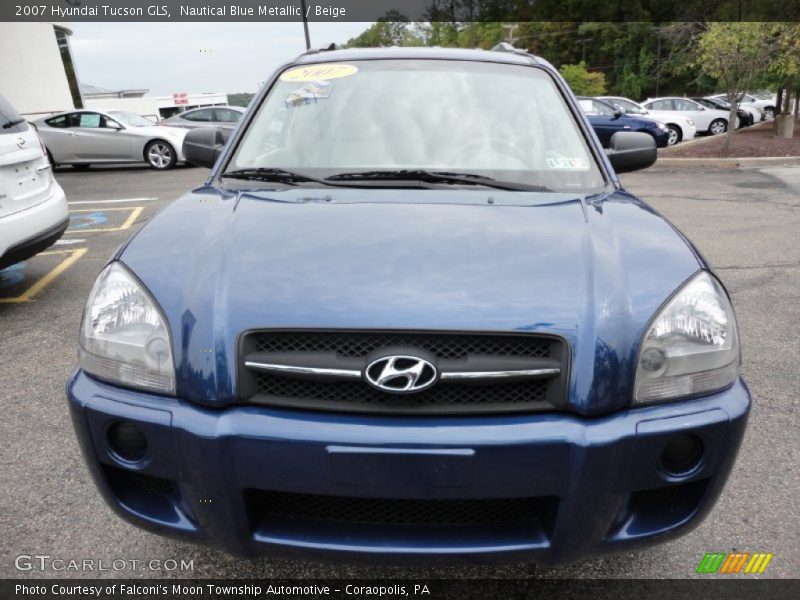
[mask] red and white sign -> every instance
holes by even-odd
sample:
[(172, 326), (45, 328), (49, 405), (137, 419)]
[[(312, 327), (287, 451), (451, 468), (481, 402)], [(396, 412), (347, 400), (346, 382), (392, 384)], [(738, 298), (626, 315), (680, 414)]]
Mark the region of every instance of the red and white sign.
[(188, 93), (173, 93), (173, 101), (175, 105), (184, 105), (188, 104)]

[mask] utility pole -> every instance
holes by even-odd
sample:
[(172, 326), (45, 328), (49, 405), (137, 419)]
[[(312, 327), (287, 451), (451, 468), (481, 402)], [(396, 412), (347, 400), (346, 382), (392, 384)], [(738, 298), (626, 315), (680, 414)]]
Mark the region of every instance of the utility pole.
[(659, 28), (656, 28), (657, 43), (656, 64), (656, 70), (655, 93), (655, 97), (659, 97), (660, 69), (661, 71), (661, 59), (660, 55), (661, 51), (661, 33)]
[(301, 0), (301, 8), (305, 39), (306, 48), (307, 52), (311, 48), (310, 41), (309, 29), (308, 25), (306, 4), (305, 0)]

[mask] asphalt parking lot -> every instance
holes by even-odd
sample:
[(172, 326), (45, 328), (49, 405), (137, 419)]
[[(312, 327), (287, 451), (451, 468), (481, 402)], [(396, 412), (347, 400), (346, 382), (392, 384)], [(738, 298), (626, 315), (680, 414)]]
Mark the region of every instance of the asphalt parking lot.
[(721, 168), (654, 168), (622, 177), (625, 185), (663, 213), (693, 240), (730, 290), (738, 315), (743, 345), (744, 374), (755, 399), (750, 423), (732, 478), (710, 517), (689, 535), (650, 549), (598, 558), (560, 567), (535, 565), (473, 566), (413, 569), (236, 558), (205, 547), (159, 537), (125, 524), (101, 501), (84, 466), (69, 418), (63, 387), (76, 361), (77, 331), (86, 297), (98, 272), (119, 244), (175, 197), (203, 181), (206, 170), (186, 167), (159, 173), (142, 167), (93, 168), (82, 173), (66, 167), (55, 172), (69, 199), (73, 224), (61, 243), (27, 262), (0, 273), (0, 398), (4, 412), (0, 425), (2, 448), (0, 527), (0, 577), (94, 576), (88, 572), (17, 571), (14, 558), (20, 555), (45, 555), (62, 559), (192, 560), (193, 571), (109, 571), (96, 575), (126, 577), (400, 577), (691, 577), (705, 552), (771, 552), (775, 555), (764, 577), (796, 577), (800, 569), (800, 448), (797, 429), (800, 388), (800, 167), (749, 169)]

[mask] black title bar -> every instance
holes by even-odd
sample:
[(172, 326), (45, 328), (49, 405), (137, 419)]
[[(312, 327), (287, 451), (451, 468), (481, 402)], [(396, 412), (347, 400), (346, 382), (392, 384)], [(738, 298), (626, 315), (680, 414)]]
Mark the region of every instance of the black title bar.
[(48, 21), (145, 22), (216, 21), (223, 22), (285, 22), (306, 20), (324, 22), (346, 21), (363, 22), (384, 19), (391, 21), (425, 21), (462, 22), (485, 21), (523, 22), (536, 21), (608, 22), (752, 21), (800, 21), (800, 0), (653, 0), (627, 0), (623, 2), (610, 2), (606, 0), (431, 0), (305, 0), (305, 16), (301, 0), (155, 0), (151, 2), (139, 0), (3, 0), (0, 4), (0, 21)]

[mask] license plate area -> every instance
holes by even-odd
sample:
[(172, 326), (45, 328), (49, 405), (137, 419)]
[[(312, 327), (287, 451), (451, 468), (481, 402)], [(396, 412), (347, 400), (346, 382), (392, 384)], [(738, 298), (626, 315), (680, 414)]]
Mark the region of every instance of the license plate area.
[(10, 165), (0, 166), (0, 216), (7, 216), (32, 207), (46, 199), (48, 190), (51, 180), (50, 169), (38, 170), (43, 161), (37, 159)]

